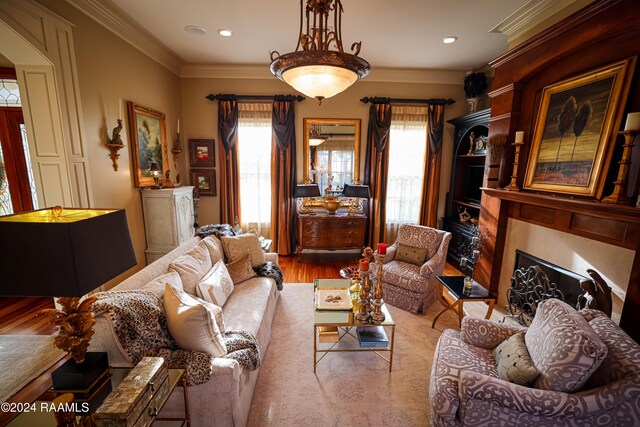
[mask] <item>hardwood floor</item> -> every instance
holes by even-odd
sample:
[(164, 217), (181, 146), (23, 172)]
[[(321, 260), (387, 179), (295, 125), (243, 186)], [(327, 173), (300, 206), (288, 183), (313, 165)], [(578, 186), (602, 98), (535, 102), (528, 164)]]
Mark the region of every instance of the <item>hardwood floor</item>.
[[(37, 312), (45, 308), (53, 308), (53, 302), (52, 298), (0, 298), (0, 335), (47, 335), (55, 333), (56, 328), (50, 325), (47, 317), (36, 317)], [(299, 260), (296, 255), (279, 257), (279, 264), (284, 273), (285, 283), (310, 283), (316, 278), (340, 278), (339, 270), (346, 266), (355, 266), (360, 257), (358, 253), (331, 252), (327, 253), (304, 253)], [(444, 270), (444, 275), (461, 275), (459, 271), (447, 263)]]
[(10, 298), (0, 298), (0, 335), (49, 335), (55, 333), (56, 327), (49, 324), (49, 318), (44, 316), (35, 317), (40, 310), (47, 308), (54, 308), (53, 298), (22, 298), (12, 297)]

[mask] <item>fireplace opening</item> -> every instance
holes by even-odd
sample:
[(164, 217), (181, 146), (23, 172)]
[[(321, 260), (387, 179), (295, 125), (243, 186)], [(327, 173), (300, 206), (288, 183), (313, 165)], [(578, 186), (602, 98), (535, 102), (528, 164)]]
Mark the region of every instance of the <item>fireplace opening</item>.
[(538, 265), (546, 275), (551, 283), (555, 283), (556, 287), (564, 296), (564, 301), (569, 305), (573, 307), (577, 307), (578, 297), (584, 292), (580, 286), (580, 281), (590, 279), (534, 256), (520, 250), (516, 250), (516, 255), (514, 268), (514, 272), (519, 269), (527, 269), (532, 266)]
[(577, 307), (578, 297), (584, 293), (579, 282), (590, 279), (522, 251), (516, 250), (515, 264), (510, 287), (507, 294), (508, 304), (506, 308), (510, 315), (509, 317), (513, 317), (520, 323), (526, 326), (530, 324), (536, 312), (538, 303), (544, 299), (553, 298), (561, 299), (573, 307)]

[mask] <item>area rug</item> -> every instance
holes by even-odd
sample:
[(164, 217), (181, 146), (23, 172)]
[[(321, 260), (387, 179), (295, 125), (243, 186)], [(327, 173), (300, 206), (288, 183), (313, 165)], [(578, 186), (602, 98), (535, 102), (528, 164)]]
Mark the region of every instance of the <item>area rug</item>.
[(388, 307), (396, 324), (395, 347), (392, 373), (388, 371), (388, 364), (373, 353), (331, 353), (318, 363), (316, 376), (313, 372), (313, 288), (311, 284), (296, 284), (287, 283), (282, 291), (273, 322), (271, 340), (255, 388), (248, 426), (425, 426), (429, 424), (429, 408), (428, 387), (433, 355), (438, 338), (445, 328), (457, 328), (457, 320), (452, 313), (442, 314), (434, 330), (430, 323), (442, 307), (437, 301), (430, 307), (425, 315), (415, 315), (394, 307)]
[(3, 402), (18, 391), (64, 356), (65, 352), (53, 346), (54, 336), (26, 335), (0, 335), (0, 371), (2, 375), (2, 381), (0, 381), (0, 402)]

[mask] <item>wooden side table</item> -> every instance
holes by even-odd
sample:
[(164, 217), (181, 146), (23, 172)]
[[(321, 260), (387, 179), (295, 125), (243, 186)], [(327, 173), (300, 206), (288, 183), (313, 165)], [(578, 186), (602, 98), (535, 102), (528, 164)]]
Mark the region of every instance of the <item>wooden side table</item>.
[(485, 319), (489, 319), (492, 313), (497, 297), (490, 292), (474, 280), (471, 293), (463, 293), (464, 285), (464, 276), (436, 276), (438, 283), (437, 296), (439, 301), (444, 307), (436, 316), (431, 324), (433, 329), (439, 317), (445, 312), (449, 310), (456, 314), (460, 326), (464, 315), (463, 304), (466, 302), (484, 302), (488, 304), (488, 310)]

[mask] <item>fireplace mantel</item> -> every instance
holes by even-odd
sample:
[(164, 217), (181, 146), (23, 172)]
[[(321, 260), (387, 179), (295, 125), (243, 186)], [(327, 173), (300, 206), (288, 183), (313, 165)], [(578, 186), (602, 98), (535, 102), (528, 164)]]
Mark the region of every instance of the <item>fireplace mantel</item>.
[(500, 189), (486, 188), (482, 188), (482, 191), (489, 196), (513, 202), (544, 207), (571, 212), (587, 214), (593, 216), (626, 222), (640, 224), (640, 208), (627, 205), (623, 205), (611, 204), (564, 196), (559, 196), (526, 192), (522, 191), (509, 191)]

